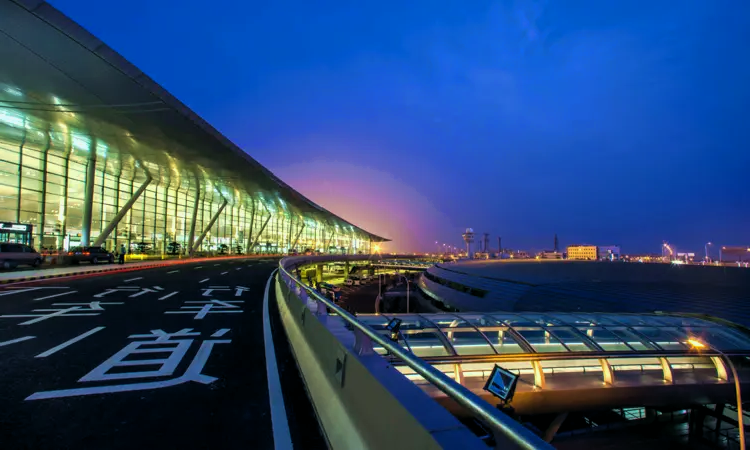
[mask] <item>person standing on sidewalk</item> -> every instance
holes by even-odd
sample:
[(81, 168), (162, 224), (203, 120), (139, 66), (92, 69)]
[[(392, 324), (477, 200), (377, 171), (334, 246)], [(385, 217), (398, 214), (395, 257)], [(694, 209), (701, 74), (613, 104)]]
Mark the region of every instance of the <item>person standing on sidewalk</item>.
[(124, 244), (122, 244), (120, 248), (118, 264), (124, 264), (125, 262), (125, 255), (126, 249)]

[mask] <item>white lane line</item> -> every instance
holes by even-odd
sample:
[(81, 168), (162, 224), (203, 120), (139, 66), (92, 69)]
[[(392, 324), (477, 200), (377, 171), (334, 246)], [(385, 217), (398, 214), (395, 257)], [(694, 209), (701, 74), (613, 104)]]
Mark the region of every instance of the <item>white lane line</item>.
[(172, 271), (166, 273), (169, 274), (180, 272), (179, 271), (179, 270), (174, 270)]
[(214, 267), (221, 265), (217, 263), (218, 264), (214, 264)]
[(160, 300), (164, 300), (178, 293), (178, 291), (176, 291), (166, 295), (159, 298), (157, 299)]
[(3, 342), (0, 342), (0, 347), (13, 344), (16, 343), (21, 342), (35, 338), (35, 336), (27, 336), (19, 338)]
[(34, 299), (34, 301), (39, 301), (43, 300), (57, 297), (67, 295), (78, 292), (76, 291), (69, 291), (63, 293), (51, 295)]
[(12, 295), (14, 294), (33, 291), (41, 289), (40, 287), (35, 287), (31, 288), (11, 288), (12, 290), (5, 291), (1, 293), (0, 292), (0, 296)]
[(236, 268), (236, 270), (241, 270), (241, 267), (237, 267), (239, 268)]
[(266, 365), (273, 438), (274, 446), (276, 450), (289, 450), (293, 449), (280, 381), (278, 368), (270, 323), (269, 308), (269, 290), (277, 270), (274, 270), (267, 282), (265, 289), (263, 303), (263, 327)]
[(226, 333), (230, 331), (230, 329), (224, 328), (222, 329), (221, 329), (212, 334), (211, 337), (215, 338), (224, 336)]
[(143, 279), (143, 277), (137, 277), (135, 278), (124, 280), (124, 282), (129, 282)]
[(43, 358), (51, 355), (87, 337), (92, 335), (97, 332), (102, 330), (106, 327), (101, 326), (100, 327), (96, 327), (76, 337), (71, 339), (40, 354), (35, 357), (38, 358)]
[(209, 278), (205, 278), (207, 279), (204, 279), (198, 282), (200, 283), (198, 284), (203, 283), (207, 281), (209, 281)]
[(200, 269), (204, 266), (198, 266), (193, 269)]
[(219, 275), (224, 275), (228, 273), (229, 272), (224, 271), (226, 272), (223, 272)]

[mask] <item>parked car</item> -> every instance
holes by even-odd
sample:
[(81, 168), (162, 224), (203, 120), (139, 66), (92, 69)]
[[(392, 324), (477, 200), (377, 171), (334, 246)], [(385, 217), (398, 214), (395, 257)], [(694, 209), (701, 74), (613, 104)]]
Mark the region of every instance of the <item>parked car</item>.
[(5, 243), (0, 243), (0, 267), (7, 269), (11, 269), (16, 267), (19, 265), (29, 265), (33, 267), (37, 267), (42, 263), (43, 259), (41, 255), (33, 248), (25, 244)]
[(74, 264), (77, 264), (83, 261), (86, 261), (95, 264), (101, 261), (105, 261), (109, 263), (114, 263), (114, 255), (101, 247), (88, 246), (90, 247), (75, 247), (69, 250), (68, 255), (69, 261)]

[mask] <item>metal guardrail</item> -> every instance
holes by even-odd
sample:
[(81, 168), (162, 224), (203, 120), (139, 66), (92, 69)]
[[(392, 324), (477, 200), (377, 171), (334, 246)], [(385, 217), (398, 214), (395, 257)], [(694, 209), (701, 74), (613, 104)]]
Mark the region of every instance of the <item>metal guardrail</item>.
[(506, 440), (523, 449), (550, 449), (554, 448), (529, 430), (492, 406), (471, 391), (418, 357), (392, 342), (368, 326), (360, 322), (352, 315), (329, 299), (322, 296), (289, 273), (284, 266), (284, 259), (279, 262), (279, 272), (298, 285), (317, 301), (325, 305), (339, 316), (355, 330), (361, 333), (384, 348), (397, 357), (426, 380), (439, 389), (467, 410), (476, 418), (480, 420), (490, 427), (498, 440)]

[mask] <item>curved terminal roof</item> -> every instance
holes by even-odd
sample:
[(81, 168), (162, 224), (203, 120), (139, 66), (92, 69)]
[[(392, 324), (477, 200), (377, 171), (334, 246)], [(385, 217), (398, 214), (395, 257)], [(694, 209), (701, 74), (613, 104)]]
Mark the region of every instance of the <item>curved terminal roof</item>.
[(393, 317), (401, 318), (399, 344), (422, 358), (462, 356), (590, 352), (621, 354), (626, 353), (674, 351), (687, 352), (693, 346), (688, 340), (700, 342), (707, 348), (725, 352), (750, 351), (750, 336), (737, 328), (704, 318), (689, 316), (657, 314), (623, 314), (500, 313), (460, 314), (358, 315), (358, 320), (389, 336), (386, 326)]
[(146, 75), (102, 42), (46, 2), (37, 0), (11, 0), (0, 3), (0, 105), (0, 130), (9, 138), (44, 147), (47, 139), (85, 144), (86, 150), (93, 147), (98, 154), (105, 154), (124, 169), (143, 168), (155, 179), (165, 184), (193, 185), (196, 181), (213, 190), (233, 204), (249, 202), (257, 197), (269, 211), (302, 215), (307, 219), (318, 220), (345, 233), (355, 233), (374, 242), (388, 241), (361, 229), (319, 206), (296, 191), (256, 161)]

